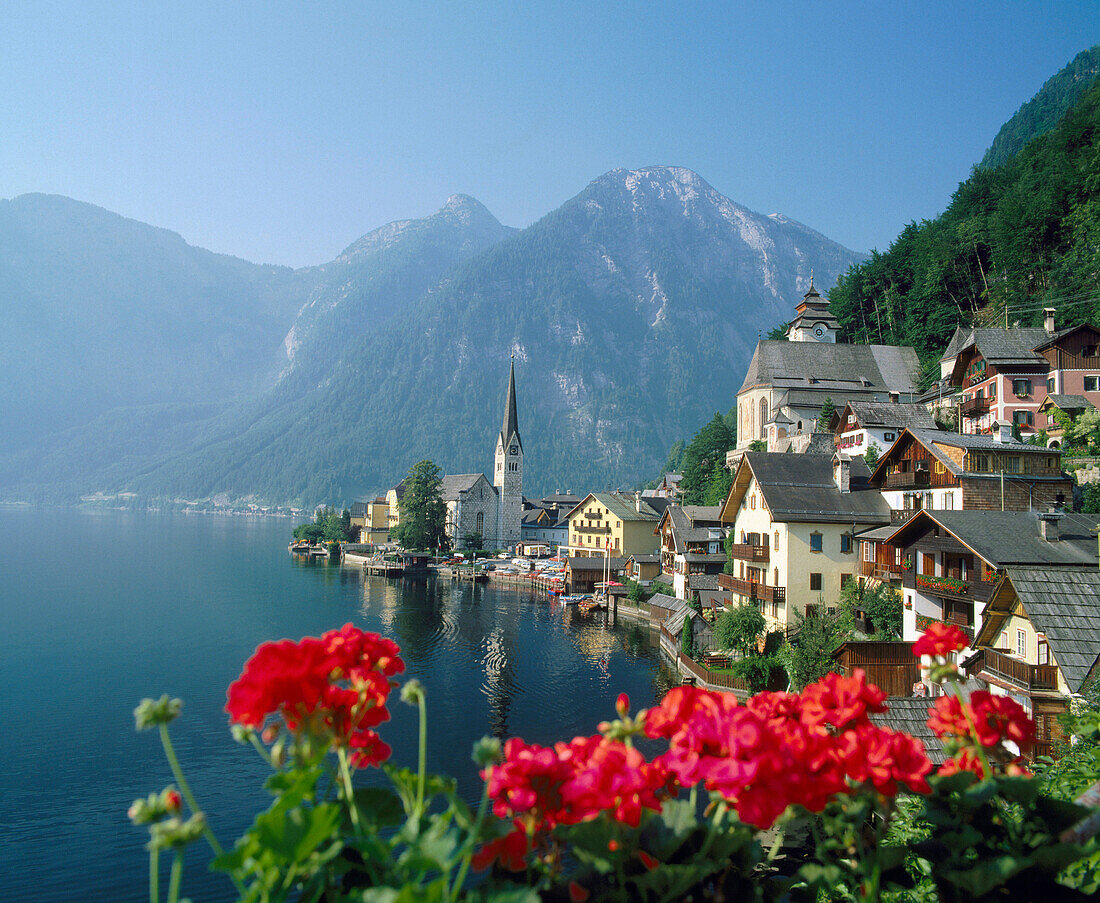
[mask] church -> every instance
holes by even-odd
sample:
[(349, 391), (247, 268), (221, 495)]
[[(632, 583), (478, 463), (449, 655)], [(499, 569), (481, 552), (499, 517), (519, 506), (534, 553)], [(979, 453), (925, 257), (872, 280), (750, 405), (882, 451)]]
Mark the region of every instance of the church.
[(493, 484), (482, 474), (445, 475), (442, 480), (441, 495), (447, 507), (446, 530), (454, 549), (462, 549), (466, 544), (463, 538), (475, 534), (482, 537), (481, 547), (502, 548), (515, 545), (521, 541), (523, 462), (522, 440), (519, 433), (513, 356), (511, 363), (502, 427), (495, 439)]

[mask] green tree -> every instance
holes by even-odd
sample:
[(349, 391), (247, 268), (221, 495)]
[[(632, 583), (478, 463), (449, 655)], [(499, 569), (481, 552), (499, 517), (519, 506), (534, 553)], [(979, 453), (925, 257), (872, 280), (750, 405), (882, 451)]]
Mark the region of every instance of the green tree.
[(765, 632), (766, 624), (764, 616), (754, 603), (748, 602), (724, 611), (715, 622), (714, 633), (720, 648), (733, 650), (741, 657), (757, 654), (758, 649), (757, 638)]
[(751, 441), (747, 448), (748, 451), (757, 452), (762, 452), (767, 451), (767, 441), (760, 439)]
[(481, 533), (475, 532), (463, 534), (462, 539), (463, 549), (481, 550), (483, 546), (483, 537)]
[(713, 418), (697, 432), (684, 451), (682, 459), (682, 469), (683, 477), (681, 483), (684, 504), (705, 504), (716, 464), (724, 465), (726, 452), (735, 446), (734, 439), (727, 423), (720, 413), (716, 412)]
[(818, 430), (823, 432), (829, 430), (831, 420), (836, 412), (836, 407), (830, 396), (826, 396), (821, 409), (817, 422)]
[(400, 519), (397, 527), (393, 532), (395, 540), (404, 548), (424, 550), (449, 547), (449, 542), (446, 533), (446, 505), (441, 497), (441, 475), (438, 467), (431, 460), (422, 460), (411, 468), (406, 479), (405, 491), (399, 502)]
[(869, 446), (864, 455), (864, 459), (869, 469), (873, 470), (877, 464), (880, 457), (881, 451), (878, 445), (872, 441)]
[(794, 608), (793, 637), (784, 648), (783, 655), (793, 688), (798, 691), (836, 669), (833, 654), (848, 637), (849, 633), (841, 628), (839, 614), (828, 614), (824, 605), (820, 604), (805, 614)]
[(724, 461), (716, 461), (712, 470), (705, 494), (704, 504), (712, 506), (723, 504), (732, 486), (734, 476), (733, 471), (726, 467)]
[(877, 639), (892, 640), (900, 640), (902, 634), (903, 608), (900, 596), (896, 590), (887, 584), (879, 583), (872, 585), (852, 580), (842, 589), (838, 609), (840, 616), (840, 627), (848, 627), (844, 620), (857, 611), (862, 611), (871, 624), (873, 636)]

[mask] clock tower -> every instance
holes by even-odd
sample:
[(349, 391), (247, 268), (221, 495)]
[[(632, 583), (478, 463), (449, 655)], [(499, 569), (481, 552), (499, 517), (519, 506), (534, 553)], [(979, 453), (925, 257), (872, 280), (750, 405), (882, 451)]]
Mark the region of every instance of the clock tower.
[(513, 354), (511, 364), (503, 424), (496, 443), (493, 482), (498, 494), (498, 541), (503, 545), (511, 545), (521, 541), (523, 456), (522, 444), (518, 428)]
[(787, 336), (790, 341), (830, 343), (836, 343), (836, 335), (839, 325), (838, 319), (828, 310), (828, 300), (822, 297), (814, 288), (812, 272), (810, 288), (796, 308), (797, 316), (790, 324), (787, 331)]

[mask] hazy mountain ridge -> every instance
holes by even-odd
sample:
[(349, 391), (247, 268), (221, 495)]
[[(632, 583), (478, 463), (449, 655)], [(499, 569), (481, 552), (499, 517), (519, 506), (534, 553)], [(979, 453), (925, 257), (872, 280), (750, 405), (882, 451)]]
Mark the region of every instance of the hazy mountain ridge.
[(147, 474), (133, 484), (141, 493), (184, 493), (194, 474), (206, 475), (200, 494), (259, 492), (272, 500), (346, 498), (386, 487), (417, 459), (430, 456), (451, 472), (482, 471), (491, 465), (491, 441), (501, 413), (508, 358), (515, 351), (527, 491), (630, 483), (660, 464), (672, 439), (689, 433), (717, 408), (729, 408), (759, 332), (790, 316), (813, 267), (821, 287), (860, 257), (802, 226), (754, 213), (724, 198), (694, 173), (674, 167), (610, 172), (529, 228), (499, 241), (451, 271), (406, 311), (374, 329), (343, 337), (340, 354), (316, 370), (300, 346), (294, 365), (322, 377), (309, 383), (288, 376), (240, 428)]

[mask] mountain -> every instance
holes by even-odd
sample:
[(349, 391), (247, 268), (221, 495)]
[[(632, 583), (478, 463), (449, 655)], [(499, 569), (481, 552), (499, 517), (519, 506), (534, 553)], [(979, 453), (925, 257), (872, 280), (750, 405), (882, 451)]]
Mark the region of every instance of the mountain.
[(3, 402), (0, 406), (0, 453), (25, 449), (56, 431), (84, 426), (118, 409), (149, 405), (213, 405), (270, 386), (285, 364), (280, 343), (315, 281), (312, 272), (254, 264), (190, 246), (179, 236), (64, 197), (32, 194), (0, 202), (0, 358), (3, 362)]
[(372, 334), (394, 314), (406, 309), (456, 265), (511, 233), (474, 199), (456, 195), (434, 216), (388, 224), (362, 237), (327, 265), (300, 270), (259, 266), (186, 246), (180, 237), (68, 199), (26, 196), (0, 206), (0, 282), (18, 302), (5, 309), (14, 321), (0, 338), (7, 352), (19, 351), (9, 372), (16, 401), (4, 404), (4, 418), (18, 425), (36, 425), (9, 436), (10, 446), (0, 450), (0, 498), (62, 500), (123, 483), (175, 454), (240, 428), (253, 414), (257, 400), (324, 379), (349, 338)]
[(1065, 67), (1045, 82), (1033, 98), (1027, 102), (1001, 127), (979, 165), (984, 168), (994, 168), (1009, 160), (1033, 139), (1051, 130), (1094, 82), (1100, 72), (1100, 44), (1081, 52)]
[(917, 348), (930, 376), (957, 324), (1042, 326), (1043, 307), (1054, 306), (1059, 329), (1083, 322), (1100, 323), (1100, 305), (1096, 288), (1100, 265), (1100, 84), (1094, 83), (1052, 129), (1034, 138), (997, 168), (978, 168), (957, 189), (947, 210), (937, 219), (907, 226), (886, 252), (877, 254), (844, 275), (829, 294), (832, 309), (850, 341), (910, 344)]
[(723, 196), (691, 170), (651, 167), (609, 172), (532, 226), (497, 242), (447, 273), (410, 305), (378, 321), (336, 314), (344, 297), (357, 296), (365, 272), (317, 292), (318, 319), (308, 340), (296, 325), (293, 367), (279, 384), (241, 418), (193, 450), (144, 472), (124, 486), (145, 495), (240, 496), (252, 494), (269, 501), (347, 499), (393, 485), (415, 461), (429, 456), (449, 472), (478, 472), (488, 467), (504, 401), (509, 355), (516, 354), (520, 425), (525, 445), (525, 489), (530, 495), (556, 488), (590, 489), (632, 484), (655, 470), (673, 439), (689, 434), (716, 409), (730, 407), (759, 334), (790, 316), (812, 273), (823, 288), (861, 257), (798, 222), (752, 212)]

